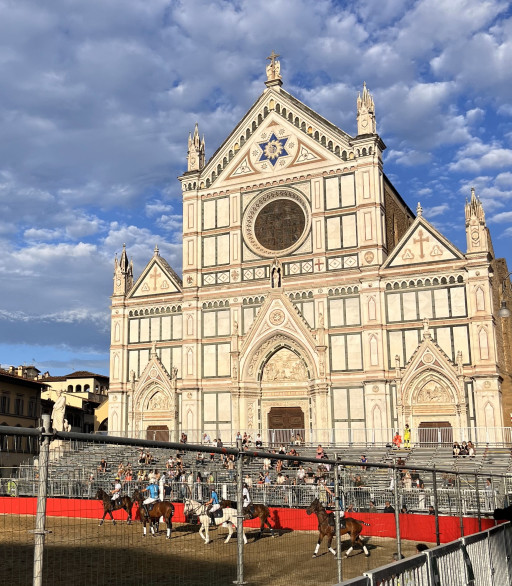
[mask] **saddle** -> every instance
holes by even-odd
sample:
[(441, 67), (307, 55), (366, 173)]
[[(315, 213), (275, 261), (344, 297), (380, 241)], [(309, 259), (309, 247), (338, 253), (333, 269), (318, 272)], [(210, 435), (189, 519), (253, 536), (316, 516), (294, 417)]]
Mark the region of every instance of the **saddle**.
[[(334, 513), (330, 513), (329, 515), (328, 513), (328, 522), (331, 527), (335, 528), (335, 517)], [(346, 527), (345, 517), (343, 516), (344, 517), (340, 517), (340, 527), (343, 529), (347, 528)]]

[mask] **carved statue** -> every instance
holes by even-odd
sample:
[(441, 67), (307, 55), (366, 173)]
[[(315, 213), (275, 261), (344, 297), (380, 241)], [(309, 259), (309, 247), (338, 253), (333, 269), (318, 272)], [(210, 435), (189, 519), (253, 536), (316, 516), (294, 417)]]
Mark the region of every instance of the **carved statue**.
[(423, 333), (424, 337), (430, 334), (429, 329), (429, 320), (426, 316), (423, 320)]
[(271, 287), (274, 288), (281, 287), (281, 265), (278, 259), (275, 257), (271, 267)]
[(272, 50), (272, 54), (267, 58), (270, 62), (266, 67), (267, 81), (272, 81), (277, 79), (281, 79), (280, 70), (280, 62), (276, 60), (279, 55), (274, 53)]
[(178, 375), (178, 368), (176, 367), (172, 367), (171, 372), (171, 379), (176, 380)]
[(56, 392), (57, 398), (54, 405), (51, 416), (52, 420), (52, 426), (54, 431), (64, 431), (64, 421), (66, 402), (66, 398), (63, 394), (62, 396), (62, 392), (59, 388)]
[(232, 335), (234, 336), (238, 335), (238, 322), (235, 320), (233, 323), (233, 330)]

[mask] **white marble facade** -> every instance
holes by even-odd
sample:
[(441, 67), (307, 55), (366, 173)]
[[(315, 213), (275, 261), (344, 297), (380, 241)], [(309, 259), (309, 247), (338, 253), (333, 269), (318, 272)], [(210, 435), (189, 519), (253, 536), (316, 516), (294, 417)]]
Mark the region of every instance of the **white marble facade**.
[(372, 429), (378, 435), (408, 423), (413, 427), (447, 421), (453, 428), (502, 425), (501, 397), (490, 273), (492, 252), (481, 205), (474, 193), (466, 207), (467, 252), (461, 252), (428, 222), (419, 205), (415, 216), (384, 175), (382, 152), (386, 147), (376, 131), (375, 106), (366, 86), (357, 101), (358, 136), (352, 138), (283, 90), (278, 64), (274, 59), (268, 69), (265, 90), (210, 160), (205, 162), (205, 145), (196, 128), (188, 143), (188, 170), (180, 177), (183, 194), (183, 275), (180, 279), (157, 250), (135, 282), (125, 249), (115, 267), (112, 318), (109, 430), (146, 436), (168, 429), (175, 440), (182, 431), (197, 439), (203, 430), (229, 441), (239, 429), (254, 434), (272, 427), (303, 428), (307, 437), (311, 430), (335, 430), (340, 441), (357, 430)]

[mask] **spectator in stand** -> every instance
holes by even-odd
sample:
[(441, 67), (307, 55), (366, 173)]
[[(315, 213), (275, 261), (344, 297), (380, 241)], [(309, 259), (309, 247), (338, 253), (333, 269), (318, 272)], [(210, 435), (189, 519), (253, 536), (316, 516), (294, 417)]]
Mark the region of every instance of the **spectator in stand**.
[(459, 456), (465, 457), (468, 455), (468, 451), (467, 444), (464, 440), (461, 445)]
[(412, 488), (412, 478), (410, 473), (409, 470), (406, 470), (403, 479), (403, 483), (404, 489), (409, 490), (413, 489)]
[(286, 450), (285, 446), (281, 443), (279, 447), (278, 453), (281, 454), (285, 455), (286, 454)]
[(303, 484), (306, 474), (306, 472), (302, 464), (303, 463), (301, 463), (298, 468), (296, 476), (297, 480), (297, 484)]
[(140, 448), (138, 462), (140, 464), (144, 464), (145, 462), (145, 453), (143, 449), (144, 448)]
[(105, 459), (103, 458), (102, 458), (99, 465), (98, 464), (97, 470), (99, 473), (104, 474), (107, 472), (107, 463)]
[(283, 465), (283, 461), (279, 459), (280, 460), (277, 460), (276, 468), (276, 472), (280, 473), (282, 469)]
[(428, 514), (431, 515), (435, 515), (435, 510), (433, 506), (431, 504), (428, 508)]
[(408, 514), (409, 512), (406, 505), (403, 505), (401, 509), (400, 508), (400, 513), (403, 514)]
[(460, 446), (458, 442), (455, 442), (453, 446), (452, 453), (452, 454), (454, 458), (458, 457), (460, 453)]
[(389, 500), (387, 501), (385, 501), (385, 506), (383, 512), (386, 513), (395, 513), (395, 509), (394, 508), (391, 504)]
[(320, 478), (318, 486), (318, 497), (321, 503), (324, 507), (328, 507), (334, 497), (334, 495), (332, 491), (327, 485), (324, 478)]
[(239, 430), (236, 435), (236, 442), (238, 442), (238, 440), (242, 440), (242, 436)]
[(242, 440), (242, 444), (243, 446), (247, 446), (248, 444), (248, 436), (246, 432), (244, 432)]
[(229, 480), (231, 483), (234, 479), (235, 473), (235, 460), (234, 455), (229, 455), (227, 458), (227, 467)]
[(365, 471), (366, 471), (367, 467), (363, 464), (366, 464), (368, 462), (367, 458), (365, 454), (361, 455), (361, 462), (363, 465), (361, 467), (362, 470)]
[(307, 484), (314, 484), (315, 482), (315, 475), (312, 469), (312, 467), (308, 467), (306, 471), (305, 482)]
[(324, 450), (322, 446), (319, 444), (316, 450), (316, 458), (320, 459), (322, 458), (324, 454)]
[(202, 452), (197, 452), (196, 457), (196, 465), (200, 466), (204, 465), (204, 453)]
[(262, 485), (264, 484), (265, 480), (265, 476), (263, 472), (259, 472), (258, 479), (258, 480), (257, 484)]
[(270, 469), (271, 465), (271, 461), (267, 456), (263, 461), (263, 468), (264, 472), (268, 471)]
[(252, 488), (253, 482), (251, 476), (247, 473), (244, 478), (244, 482), (248, 487), (250, 489)]
[(264, 479), (264, 483), (265, 485), (269, 485), (271, 484), (271, 480), (269, 471), (268, 470), (265, 474)]
[(369, 503), (369, 512), (372, 513), (376, 513), (377, 511), (377, 509), (374, 501), (372, 500), (370, 500)]
[(350, 503), (352, 504), (348, 505), (345, 511), (345, 517), (350, 516), (348, 515), (353, 514), (356, 512), (355, 509), (355, 505), (354, 503)]
[(182, 432), (180, 439), (180, 443), (186, 444), (188, 439), (186, 434)]
[(300, 433), (297, 433), (295, 439), (295, 445), (301, 445), (303, 443), (303, 439)]
[(353, 486), (357, 488), (364, 487), (364, 482), (359, 474), (358, 474), (354, 477), (352, 474), (351, 477), (353, 481)]
[(211, 439), (208, 433), (205, 432), (203, 435), (202, 443), (206, 445), (209, 445), (211, 441)]
[(470, 457), (474, 457), (476, 452), (475, 453), (475, 448), (473, 443), (470, 440), (467, 445), (469, 458)]
[(402, 437), (400, 435), (398, 431), (396, 431), (395, 435), (393, 438), (392, 442), (394, 445), (396, 449), (400, 449), (402, 441)]
[(261, 435), (258, 433), (256, 437), (256, 441), (255, 444), (256, 448), (261, 448), (262, 446), (262, 442)]

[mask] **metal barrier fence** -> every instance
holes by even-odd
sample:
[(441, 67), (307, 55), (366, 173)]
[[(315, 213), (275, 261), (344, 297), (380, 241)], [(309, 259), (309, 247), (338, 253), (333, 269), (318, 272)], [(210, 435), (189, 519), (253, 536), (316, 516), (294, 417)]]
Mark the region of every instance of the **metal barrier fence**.
[(392, 586), (399, 585), (430, 586), (436, 584), (447, 586), (458, 586), (462, 584), (469, 586), (501, 586), (512, 583), (512, 525), (509, 523), (457, 540), (449, 544), (430, 549), (412, 557), (372, 570), (365, 572), (363, 576), (342, 582), (339, 586)]
[[(422, 479), (409, 488), (402, 478), (411, 467), (394, 463), (366, 463), (243, 450), (241, 446), (229, 448), (152, 441), (5, 427), (2, 433), (20, 436), (26, 435), (42, 443), (38, 457), (19, 469), (19, 475), (0, 478), (2, 513), (10, 512), (0, 534), (0, 552), (9, 543), (22, 543), (25, 562), (31, 534), (35, 535), (32, 583), (38, 586), (44, 583), (62, 584), (71, 569), (52, 553), (65, 549), (71, 557), (75, 584), (109, 584), (103, 576), (111, 564), (106, 553), (129, 556), (124, 560), (135, 583), (161, 583), (160, 565), (172, 565), (177, 584), (269, 583), (276, 584), (307, 582), (332, 585), (344, 577), (359, 576), (390, 561), (393, 550), (409, 555), (414, 553), (414, 525), (423, 526), (422, 539), (434, 546), (453, 533), (453, 539), (479, 530), (497, 506), (508, 506), (511, 490), (511, 475), (492, 475), (490, 485), (486, 481), (487, 476), (470, 471), (463, 472), (415, 466)], [(107, 494), (112, 491), (116, 474), (114, 462), (133, 460), (139, 449), (153, 451), (157, 460), (145, 470), (157, 465), (163, 469), (168, 454), (180, 452), (181, 474), (170, 475), (161, 487), (167, 500), (175, 504), (177, 521), (170, 547), (163, 546), (164, 538), (145, 546), (138, 529), (114, 523), (96, 528), (102, 509), (95, 497), (101, 487)], [(344, 513), (371, 524), (364, 532), (371, 555), (363, 565), (359, 555), (342, 558), (341, 553), (349, 550), (345, 540), (339, 537), (335, 561), (329, 553), (312, 562), (303, 551), (313, 551), (317, 537), (316, 520), (306, 515), (305, 510), (315, 498), (333, 509), (338, 522)], [(212, 483), (216, 486), (220, 498), (235, 501), (238, 507), (232, 523), (238, 527), (236, 546), (223, 545), (226, 529), (219, 528), (211, 548), (205, 549), (194, 528), (182, 518), (182, 503), (189, 498), (204, 504), (210, 497)], [(260, 539), (245, 546), (243, 540), (242, 479), (249, 481), (252, 502), (271, 506), (271, 523), (281, 534), (278, 540)], [(38, 497), (36, 518), (26, 517), (28, 504), (14, 511), (15, 497)], [(131, 496), (147, 487), (148, 480), (121, 480), (123, 493)], [(424, 562), (415, 558), (408, 558), (404, 567), (413, 576), (420, 576)], [(98, 460), (105, 455), (111, 464), (106, 472), (97, 472)], [(16, 577), (5, 572), (0, 561), (0, 570), (7, 580), (16, 583)], [(455, 518), (448, 531), (442, 517)], [(197, 481), (197, 470), (209, 475), (204, 481)], [(496, 539), (493, 548), (503, 549), (504, 543)], [(416, 515), (400, 515), (402, 506)], [(474, 516), (476, 522), (468, 524), (464, 516)], [(246, 528), (250, 536), (257, 537), (259, 532)], [(91, 568), (92, 560), (97, 560), (96, 573)], [(29, 583), (26, 574), (18, 583)], [(125, 520), (127, 515), (123, 512), (116, 518)], [(436, 562), (442, 566), (444, 557), (440, 556)], [(207, 464), (198, 457), (205, 454)], [(448, 479), (450, 486), (442, 488)]]

